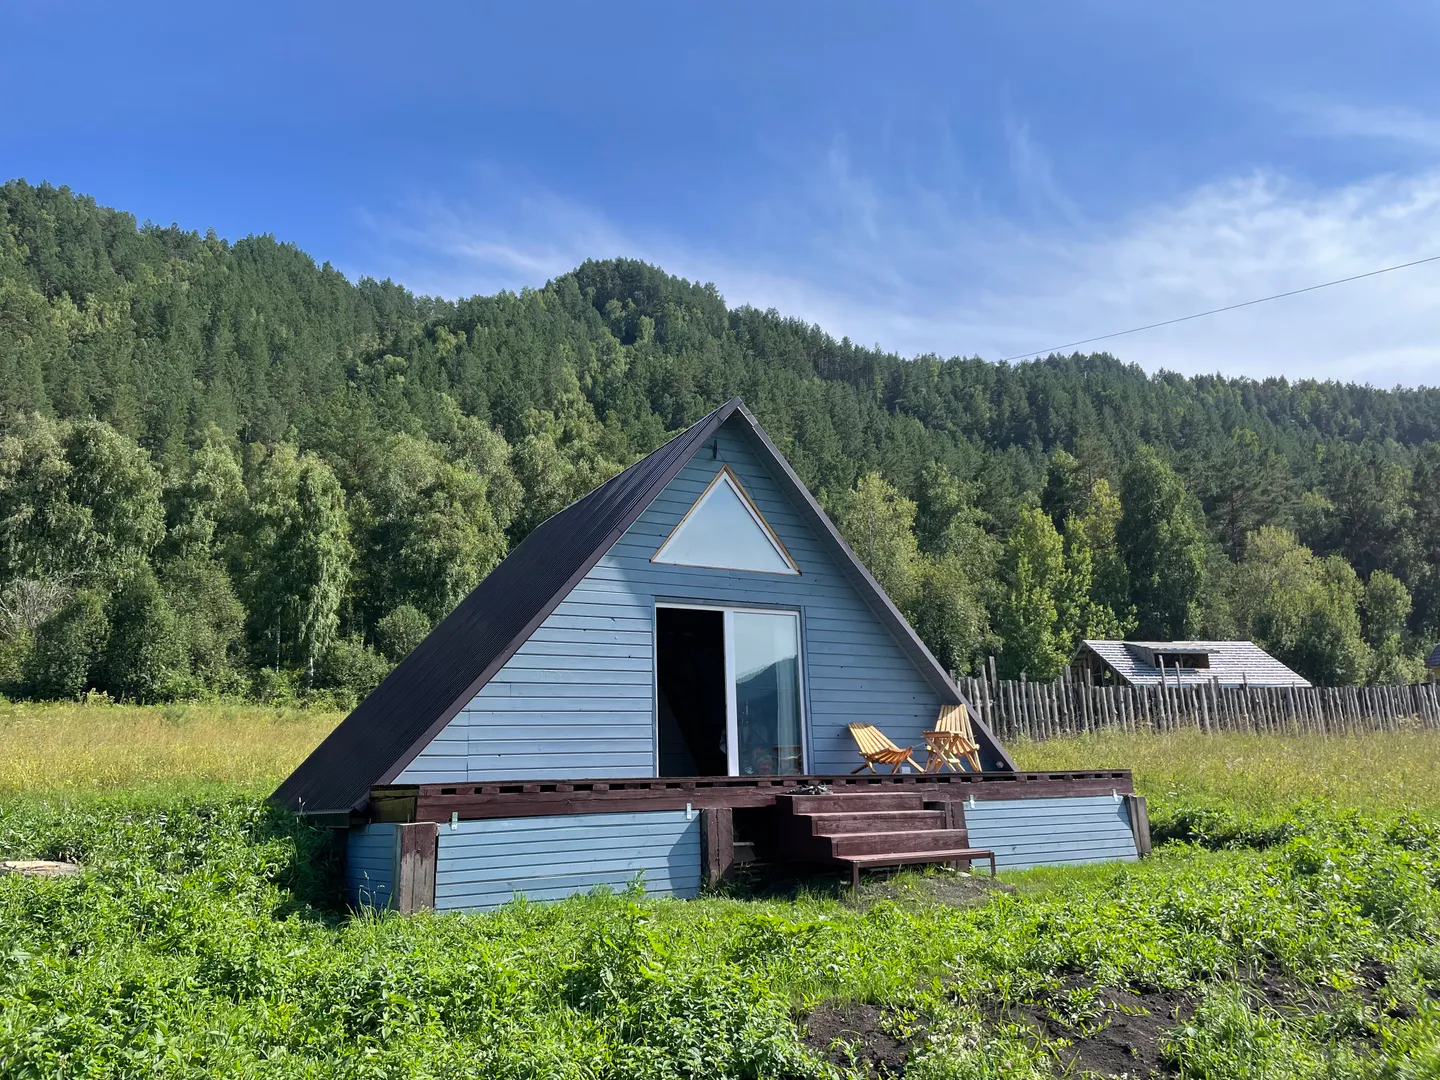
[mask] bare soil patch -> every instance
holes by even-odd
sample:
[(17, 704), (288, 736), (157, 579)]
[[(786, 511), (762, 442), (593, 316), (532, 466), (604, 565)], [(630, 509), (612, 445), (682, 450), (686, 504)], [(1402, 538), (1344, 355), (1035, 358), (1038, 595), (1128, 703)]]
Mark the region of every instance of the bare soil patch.
[(1072, 1016), (1063, 991), (1084, 987), (1084, 983), (1076, 979), (1049, 998), (986, 1010), (987, 1019), (992, 1023), (1028, 1024), (1052, 1039), (1064, 1039), (1070, 1044), (1058, 1052), (1059, 1073), (1069, 1076), (1145, 1080), (1175, 1076), (1174, 1070), (1161, 1058), (1166, 1034), (1194, 1013), (1193, 1000), (1186, 994), (1168, 990), (1137, 991), (1110, 987), (1099, 988), (1083, 1016)]
[(14, 873), (29, 877), (61, 877), (81, 873), (81, 867), (77, 864), (69, 862), (49, 860), (0, 860), (0, 874)]
[(815, 1051), (825, 1056), (828, 1061), (839, 1066), (859, 1066), (865, 1070), (865, 1075), (881, 1080), (903, 1076), (910, 1047), (885, 1028), (882, 1008), (874, 1005), (851, 1003), (847, 1004), (823, 1003), (810, 1013), (805, 1022), (805, 1042)]

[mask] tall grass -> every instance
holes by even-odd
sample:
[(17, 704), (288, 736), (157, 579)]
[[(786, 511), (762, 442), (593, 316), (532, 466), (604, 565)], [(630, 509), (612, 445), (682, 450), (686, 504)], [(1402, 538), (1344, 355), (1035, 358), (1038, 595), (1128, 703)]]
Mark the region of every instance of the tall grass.
[(1221, 805), (1253, 817), (1272, 818), (1308, 802), (1326, 802), (1342, 808), (1370, 811), (1440, 811), (1440, 733), (1379, 733), (1339, 737), (1174, 732), (1163, 734), (1107, 734), (1012, 744), (1008, 747), (1022, 769), (1132, 768), (1138, 791), (1162, 806), (1182, 802)]
[[(272, 790), (340, 720), (340, 713), (250, 706), (192, 704), (157, 707), (106, 705), (4, 703), (0, 705), (0, 795), (42, 791), (81, 793), (138, 788), (227, 788), (244, 794)], [(1155, 735), (1109, 734), (1010, 744), (1009, 748), (1023, 769), (1130, 768), (1138, 788), (1157, 807), (1198, 803), (1225, 806), (1250, 816), (1273, 817), (1314, 800), (1366, 811), (1416, 810), (1440, 813), (1440, 734), (1370, 734), (1353, 737), (1289, 736), (1178, 732)]]
[(209, 788), (218, 784), (246, 794), (268, 791), (294, 768), (338, 722), (340, 713), (241, 706), (188, 704), (159, 707), (65, 704), (7, 704), (0, 705), (0, 795), (45, 791), (78, 793), (140, 788)]

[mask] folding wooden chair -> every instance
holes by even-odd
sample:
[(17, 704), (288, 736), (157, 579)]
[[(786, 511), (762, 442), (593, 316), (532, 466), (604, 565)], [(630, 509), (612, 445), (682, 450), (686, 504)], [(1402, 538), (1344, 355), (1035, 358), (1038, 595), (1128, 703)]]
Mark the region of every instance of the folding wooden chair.
[(913, 757), (913, 747), (899, 748), (871, 723), (850, 723), (848, 728), (865, 762), (851, 772), (857, 773), (868, 767), (875, 773), (875, 764), (892, 765), (892, 773), (898, 773), (902, 765), (908, 762), (917, 772), (924, 771)]
[(927, 748), (926, 772), (940, 772), (947, 765), (954, 771), (959, 771), (962, 763), (967, 764), (972, 772), (982, 771), (977, 746), (965, 704), (942, 706), (934, 731), (924, 732)]

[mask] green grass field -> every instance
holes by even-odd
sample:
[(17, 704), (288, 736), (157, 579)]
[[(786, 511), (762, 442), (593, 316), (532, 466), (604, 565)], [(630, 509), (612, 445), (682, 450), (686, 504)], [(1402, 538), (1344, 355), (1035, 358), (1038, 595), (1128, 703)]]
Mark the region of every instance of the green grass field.
[(1015, 890), (982, 892), (944, 873), (902, 875), (850, 899), (830, 888), (763, 898), (742, 888), (687, 903), (606, 894), (473, 916), (352, 916), (335, 903), (334, 867), (321, 834), (262, 806), (260, 798), (337, 718), (246, 709), (10, 708), (0, 715), (0, 857), (75, 858), (86, 872), (53, 881), (0, 875), (0, 1077), (784, 1077), (1033, 1078), (1162, 1074), (1187, 1078), (1437, 1078), (1440, 1061), (1440, 739), (1414, 735), (1322, 740), (1218, 736), (1117, 737), (1013, 747), (1024, 768), (1132, 766), (1162, 835), (1173, 837), (1147, 862), (1001, 876)]
[(0, 706), (0, 797), (34, 792), (73, 793), (150, 789), (266, 794), (336, 725), (341, 714), (291, 709), (189, 704), (158, 707), (7, 703)]

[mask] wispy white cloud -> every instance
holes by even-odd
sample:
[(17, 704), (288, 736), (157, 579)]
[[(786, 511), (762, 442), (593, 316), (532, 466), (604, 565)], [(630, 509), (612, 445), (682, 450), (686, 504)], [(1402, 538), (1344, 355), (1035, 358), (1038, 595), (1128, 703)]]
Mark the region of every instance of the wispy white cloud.
[(1058, 216), (1071, 224), (1078, 224), (1082, 217), (1077, 206), (1057, 182), (1049, 155), (1032, 135), (1028, 122), (1011, 117), (1006, 118), (1005, 133), (1010, 152), (1010, 165), (1017, 192), (1033, 213), (1040, 217)]
[(1365, 107), (1339, 103), (1299, 102), (1291, 109), (1304, 119), (1311, 133), (1332, 137), (1372, 139), (1400, 143), (1427, 150), (1440, 149), (1440, 119), (1400, 107)]
[[(1207, 186), (1172, 205), (1152, 207), (1103, 232), (1065, 243), (1072, 260), (1053, 269), (1037, 263), (1032, 290), (992, 295), (987, 305), (1003, 356), (1254, 299), (1440, 254), (1440, 172), (1408, 177), (1384, 177), (1324, 192), (1304, 191), (1279, 176), (1264, 174)], [(1440, 382), (1440, 263), (1365, 280), (1099, 344), (1150, 368), (1345, 379), (1378, 384)], [(1030, 325), (1024, 334), (1014, 332), (1023, 321)]]
[(433, 196), (418, 197), (388, 213), (366, 212), (361, 217), (376, 249), (370, 262), (385, 266), (384, 274), (421, 293), (454, 297), (539, 285), (588, 259), (633, 254), (638, 243), (594, 208), (531, 184), (522, 184), (495, 169), (478, 170), (479, 194), (474, 200), (448, 200)]
[[(997, 213), (972, 195), (935, 186), (889, 187), (836, 144), (809, 178), (749, 213), (749, 226), (710, 242), (623, 226), (593, 206), (489, 178), (484, 195), (467, 204), (430, 199), (369, 222), (397, 278), (420, 290), (454, 296), (538, 284), (588, 258), (622, 255), (646, 259), (682, 276), (715, 282), (731, 303), (750, 303), (818, 323), (833, 333), (907, 354), (1010, 356), (1440, 254), (1440, 171), (1387, 176), (1328, 190), (1307, 189), (1279, 175), (1264, 172), (1214, 183), (1108, 223), (1081, 222), (1077, 213), (1021, 222)], [(1440, 263), (1097, 344), (1153, 370), (1343, 379), (1382, 385), (1440, 383)]]

